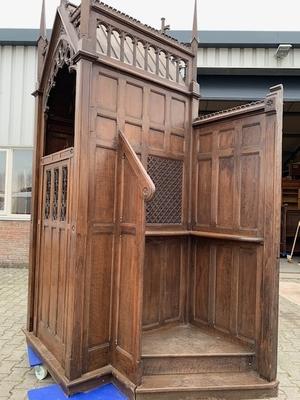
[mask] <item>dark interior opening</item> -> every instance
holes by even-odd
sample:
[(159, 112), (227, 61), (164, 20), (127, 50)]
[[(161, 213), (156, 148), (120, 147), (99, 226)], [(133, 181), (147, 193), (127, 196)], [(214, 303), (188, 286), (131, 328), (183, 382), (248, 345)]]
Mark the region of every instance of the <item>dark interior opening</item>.
[(74, 146), (75, 99), (76, 87), (76, 75), (75, 71), (69, 71), (67, 64), (61, 68), (57, 74), (55, 82), (55, 86), (51, 89), (47, 105), (46, 135), (45, 146), (45, 155), (51, 154), (73, 146)]

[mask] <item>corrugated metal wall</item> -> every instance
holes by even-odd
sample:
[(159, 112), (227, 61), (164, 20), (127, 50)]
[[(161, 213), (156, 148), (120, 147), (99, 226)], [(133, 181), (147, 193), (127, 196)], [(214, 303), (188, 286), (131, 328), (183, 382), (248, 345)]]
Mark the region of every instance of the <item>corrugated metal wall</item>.
[(300, 69), (300, 48), (292, 48), (287, 56), (282, 59), (278, 59), (275, 55), (277, 48), (211, 48), (199, 48), (198, 53), (198, 67), (207, 68), (259, 68), (266, 69), (264, 68), (279, 69)]
[(5, 147), (33, 146), (34, 122), (35, 104), (34, 97), (30, 94), (35, 90), (37, 58), (37, 49), (33, 46), (0, 46), (0, 146)]

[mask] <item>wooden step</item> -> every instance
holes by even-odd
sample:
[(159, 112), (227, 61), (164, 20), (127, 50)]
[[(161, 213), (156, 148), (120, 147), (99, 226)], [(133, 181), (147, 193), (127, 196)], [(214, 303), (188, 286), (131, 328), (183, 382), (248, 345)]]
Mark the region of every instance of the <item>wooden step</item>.
[(145, 355), (142, 357), (143, 367), (143, 375), (190, 374), (217, 372), (235, 372), (248, 371), (253, 369), (253, 365), (255, 358), (255, 353), (231, 354), (214, 354), (176, 355)]
[(136, 400), (183, 400), (226, 399), (230, 400), (272, 397), (277, 395), (278, 382), (268, 382), (260, 377), (253, 371), (233, 373), (231, 372), (221, 373), (212, 373), (168, 375), (159, 375), (145, 376), (140, 386), (136, 388)]
[(142, 351), (143, 375), (178, 374), (192, 374), (206, 372), (238, 372), (251, 370), (255, 361), (255, 354), (252, 346), (233, 339), (220, 332), (210, 328), (204, 327), (200, 328), (192, 325), (175, 325), (177, 326), (164, 327), (156, 330), (144, 332), (142, 343)]

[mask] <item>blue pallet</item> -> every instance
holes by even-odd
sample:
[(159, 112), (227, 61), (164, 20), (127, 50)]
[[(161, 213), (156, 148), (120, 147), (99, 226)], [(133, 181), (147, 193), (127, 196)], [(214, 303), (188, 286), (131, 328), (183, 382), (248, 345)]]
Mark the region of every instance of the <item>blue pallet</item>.
[(28, 359), (30, 367), (35, 367), (33, 366), (42, 365), (43, 363), (43, 362), (30, 346), (27, 346)]
[(46, 387), (35, 389), (28, 391), (28, 400), (64, 400), (68, 399), (73, 400), (128, 400), (128, 398), (122, 393), (112, 384), (107, 384), (99, 388), (95, 389), (82, 393), (75, 394), (69, 397), (62, 390), (59, 385), (55, 384)]

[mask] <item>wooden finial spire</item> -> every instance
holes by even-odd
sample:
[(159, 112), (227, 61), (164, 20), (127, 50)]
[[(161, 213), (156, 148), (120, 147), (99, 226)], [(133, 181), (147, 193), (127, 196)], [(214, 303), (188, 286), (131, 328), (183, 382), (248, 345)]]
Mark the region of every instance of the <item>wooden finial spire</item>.
[(192, 41), (196, 40), (198, 44), (198, 26), (197, 19), (198, 21), (197, 10), (197, 0), (195, 0), (194, 7), (193, 25), (192, 34)]
[(40, 23), (40, 31), (39, 33), (41, 38), (45, 39), (47, 38), (46, 25), (46, 19), (45, 4), (45, 0), (43, 0), (42, 3), (42, 7)]
[(197, 8), (197, 0), (195, 0), (194, 7), (193, 26), (192, 33), (191, 48), (193, 52), (194, 56), (194, 57), (192, 65), (192, 71), (193, 79), (196, 83), (197, 81), (197, 65), (198, 45), (198, 26), (197, 19), (198, 21)]

